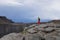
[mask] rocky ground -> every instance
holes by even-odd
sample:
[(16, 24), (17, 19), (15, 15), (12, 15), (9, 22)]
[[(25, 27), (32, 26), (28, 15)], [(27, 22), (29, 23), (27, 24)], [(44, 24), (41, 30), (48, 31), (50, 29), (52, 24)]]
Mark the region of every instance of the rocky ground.
[[(26, 27), (25, 27), (23, 32), (20, 32), (20, 33), (10, 33), (10, 34), (6, 35), (1, 38), (0, 38), (0, 40), (60, 40), (60, 28), (55, 28), (55, 27), (52, 27), (52, 29), (51, 29), (51, 27), (41, 27), (42, 25), (40, 25), (38, 26), (38, 25), (31, 25), (32, 26)], [(56, 29), (53, 32), (52, 29)], [(47, 30), (46, 28), (48, 28)], [(30, 30), (31, 28), (32, 30)], [(29, 29), (30, 31), (28, 31)], [(36, 29), (37, 28), (37, 30)], [(43, 25), (44, 26), (44, 25)], [(45, 25), (46, 26), (46, 25)], [(34, 27), (35, 26), (35, 27)], [(44, 29), (43, 28), (44, 28)], [(43, 30), (42, 29), (43, 29)], [(46, 30), (45, 29), (46, 29)], [(31, 32), (32, 31), (32, 32)]]
[(17, 33), (11, 33), (2, 37), (1, 39), (0, 37), (0, 40), (60, 40), (60, 33), (57, 32), (59, 31), (55, 31), (51, 33), (48, 33), (40, 32), (32, 34), (28, 33), (27, 34)]

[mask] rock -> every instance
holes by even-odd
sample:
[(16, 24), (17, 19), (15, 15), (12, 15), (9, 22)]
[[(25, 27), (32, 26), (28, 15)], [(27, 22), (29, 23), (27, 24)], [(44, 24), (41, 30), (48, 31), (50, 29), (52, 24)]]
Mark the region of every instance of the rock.
[(39, 40), (43, 39), (40, 35), (36, 34), (26, 34), (26, 35), (19, 33), (11, 33), (7, 35), (6, 35), (0, 39), (1, 40)]
[(26, 36), (25, 39), (26, 40), (41, 40), (42, 38), (40, 35), (36, 34), (30, 34)]
[(1, 40), (22, 40), (23, 38), (23, 36), (19, 33), (13, 33), (6, 35), (0, 39)]

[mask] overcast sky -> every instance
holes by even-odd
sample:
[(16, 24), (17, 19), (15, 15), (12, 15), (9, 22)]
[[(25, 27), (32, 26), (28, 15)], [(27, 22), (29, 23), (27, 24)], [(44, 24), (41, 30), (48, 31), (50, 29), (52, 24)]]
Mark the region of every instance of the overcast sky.
[(17, 22), (20, 21), (20, 22), (26, 20), (24, 21), (30, 20), (28, 21), (35, 20), (36, 20), (38, 16), (42, 19), (50, 19), (51, 20), (56, 19), (60, 19), (60, 0), (0, 0), (0, 14), (1, 16), (5, 16)]

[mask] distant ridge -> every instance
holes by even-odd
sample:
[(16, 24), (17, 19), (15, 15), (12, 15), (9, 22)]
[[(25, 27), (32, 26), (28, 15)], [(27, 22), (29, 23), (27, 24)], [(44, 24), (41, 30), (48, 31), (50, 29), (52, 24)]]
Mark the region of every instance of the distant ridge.
[(50, 21), (48, 22), (59, 23), (60, 23), (60, 20), (52, 20)]
[(0, 16), (0, 23), (15, 23), (13, 21), (4, 16)]

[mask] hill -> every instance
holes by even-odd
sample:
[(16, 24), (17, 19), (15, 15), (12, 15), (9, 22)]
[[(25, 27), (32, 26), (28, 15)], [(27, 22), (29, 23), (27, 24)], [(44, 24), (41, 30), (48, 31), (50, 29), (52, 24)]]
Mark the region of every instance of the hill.
[(52, 23), (50, 22), (55, 23), (56, 23), (60, 24), (60, 20), (52, 20), (47, 23)]
[(15, 23), (13, 21), (4, 16), (0, 16), (0, 23)]

